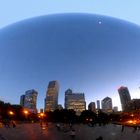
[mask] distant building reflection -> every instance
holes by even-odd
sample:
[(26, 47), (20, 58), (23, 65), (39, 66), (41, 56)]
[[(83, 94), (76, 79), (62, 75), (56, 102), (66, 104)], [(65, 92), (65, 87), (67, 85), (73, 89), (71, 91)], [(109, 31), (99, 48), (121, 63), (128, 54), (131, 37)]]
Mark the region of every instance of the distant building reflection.
[(66, 90), (65, 95), (65, 108), (68, 109), (72, 109), (77, 113), (75, 114), (80, 115), (82, 111), (86, 110), (86, 106), (85, 97), (84, 93), (73, 93), (71, 89), (67, 89), (69, 90)]
[(21, 95), (20, 100), (20, 105), (25, 108), (29, 110), (29, 111), (33, 113), (37, 113), (37, 98), (38, 92), (36, 90), (32, 89), (33, 90), (27, 90), (25, 93), (25, 95)]
[(48, 88), (46, 93), (45, 104), (45, 111), (53, 111), (57, 109), (58, 105), (58, 99), (59, 85), (57, 81), (50, 81), (48, 85)]

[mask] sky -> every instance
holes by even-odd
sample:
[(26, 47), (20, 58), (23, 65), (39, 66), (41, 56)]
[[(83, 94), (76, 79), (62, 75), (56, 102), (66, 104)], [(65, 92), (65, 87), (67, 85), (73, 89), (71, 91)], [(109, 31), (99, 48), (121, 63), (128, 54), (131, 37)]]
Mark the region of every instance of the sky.
[(0, 27), (3, 27), (9, 24), (25, 19), (42, 15), (45, 15), (55, 13), (77, 12), (90, 13), (105, 15), (119, 18), (133, 22), (137, 24), (140, 24), (139, 13), (139, 0), (115, 0), (117, 1), (111, 0), (63, 0), (40, 0), (42, 1), (36, 0), (37, 1), (31, 0), (26, 0), (22, 1), (16, 0), (9, 1), (11, 0), (3, 0), (5, 1), (1, 1), (0, 8), (0, 17), (1, 21), (0, 23)]
[[(139, 15), (140, 11), (139, 9), (140, 1), (138, 0), (115, 0), (117, 1), (111, 0), (59, 0), (40, 0), (42, 1), (26, 0), (22, 1), (16, 0), (3, 0), (5, 1), (1, 1), (0, 8), (0, 29), (2, 29), (8, 25), (15, 23), (22, 20), (28, 19), (34, 17), (52, 14), (59, 13), (87, 13), (103, 15), (114, 17), (121, 19), (140, 25), (140, 20)], [(130, 90), (131, 96), (134, 98), (139, 98), (140, 91), (139, 88), (139, 74), (137, 79), (134, 78), (134, 79), (128, 82), (120, 81), (120, 85), (115, 85), (116, 90), (116, 94), (112, 94), (110, 89), (108, 94), (105, 95), (110, 95), (113, 99), (113, 105), (116, 106), (116, 105), (120, 107), (119, 98), (117, 92), (117, 88), (121, 85), (127, 86)], [(20, 95), (23, 94), (26, 89), (34, 88), (38, 90), (38, 87), (34, 86), (35, 87), (28, 86), (30, 87), (25, 87), (18, 91), (18, 96), (15, 97), (17, 98), (11, 97), (9, 98), (10, 94), (0, 97), (0, 98), (10, 102), (13, 103), (18, 103)], [(49, 80), (55, 80), (55, 76), (54, 79), (47, 79), (42, 85), (39, 90), (43, 96), (39, 96), (40, 100), (44, 99), (46, 89), (48, 84)], [(66, 83), (65, 88), (71, 88), (76, 92), (89, 92), (88, 90), (93, 90), (93, 88), (89, 87), (89, 89), (85, 89), (85, 91), (83, 88), (77, 89), (75, 85), (71, 84), (67, 84)], [(42, 108), (45, 104), (42, 102), (38, 103), (38, 108)], [(105, 97), (102, 96), (98, 96), (93, 100), (96, 101), (97, 99), (101, 100)], [(102, 91), (97, 91), (100, 92), (104, 92)], [(61, 86), (61, 82), (60, 80), (60, 84)], [(60, 103), (62, 102), (60, 99)], [(15, 86), (15, 84), (12, 85)]]

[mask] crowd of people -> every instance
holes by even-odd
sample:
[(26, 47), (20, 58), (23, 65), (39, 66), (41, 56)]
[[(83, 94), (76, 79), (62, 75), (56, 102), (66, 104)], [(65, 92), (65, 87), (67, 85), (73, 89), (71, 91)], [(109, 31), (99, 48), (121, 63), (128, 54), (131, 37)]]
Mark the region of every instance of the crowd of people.
[(14, 120), (4, 119), (0, 121), (0, 127), (11, 128), (11, 127), (14, 128), (16, 127), (16, 121)]

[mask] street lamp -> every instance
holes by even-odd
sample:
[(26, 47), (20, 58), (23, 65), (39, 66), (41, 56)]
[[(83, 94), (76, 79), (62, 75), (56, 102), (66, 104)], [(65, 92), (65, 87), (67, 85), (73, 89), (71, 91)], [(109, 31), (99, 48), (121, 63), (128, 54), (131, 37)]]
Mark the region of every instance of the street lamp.
[(14, 112), (10, 110), (8, 113), (9, 115), (9, 119), (13, 119), (15, 114), (14, 113)]
[(40, 113), (41, 118), (45, 117), (44, 116), (44, 113)]
[(28, 113), (28, 111), (26, 110), (24, 110), (24, 114), (27, 115)]
[(13, 111), (9, 111), (9, 115), (12, 116), (14, 115), (14, 112)]

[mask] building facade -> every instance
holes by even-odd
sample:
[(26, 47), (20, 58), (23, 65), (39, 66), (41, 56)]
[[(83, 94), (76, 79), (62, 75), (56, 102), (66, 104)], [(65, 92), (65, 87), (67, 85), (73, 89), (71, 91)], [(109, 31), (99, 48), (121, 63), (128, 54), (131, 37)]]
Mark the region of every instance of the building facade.
[(128, 104), (131, 100), (130, 94), (128, 88), (126, 87), (121, 86), (118, 90), (118, 91), (120, 98), (122, 109), (122, 111), (128, 110), (127, 109)]
[(102, 110), (105, 112), (112, 112), (112, 99), (109, 97), (107, 97), (103, 99), (102, 102)]
[(71, 89), (67, 89), (65, 92), (65, 104), (64, 102), (65, 109), (68, 109), (69, 105), (69, 101), (67, 100), (69, 100), (69, 96), (72, 95), (72, 90)]
[(95, 102), (90, 102), (88, 106), (88, 110), (93, 111), (91, 112), (96, 112), (96, 107)]
[(25, 95), (22, 95), (20, 99), (20, 103), (23, 107), (27, 109), (31, 112), (33, 113), (37, 113), (37, 98), (38, 92), (33, 89), (31, 90), (27, 90), (25, 93)]
[(45, 111), (53, 111), (57, 109), (58, 103), (58, 97), (59, 89), (59, 85), (57, 81), (50, 81), (48, 85), (48, 88), (46, 93), (45, 104)]
[(25, 95), (21, 95), (20, 98), (20, 104), (23, 108), (24, 107)]
[(101, 109), (100, 106), (100, 100), (97, 100), (97, 110)]
[(84, 93), (72, 93), (72, 91), (73, 90), (69, 89), (67, 91), (66, 89), (65, 96), (65, 108), (67, 109), (71, 109), (75, 111), (77, 115), (80, 115), (82, 111), (84, 111), (86, 109), (86, 105)]

